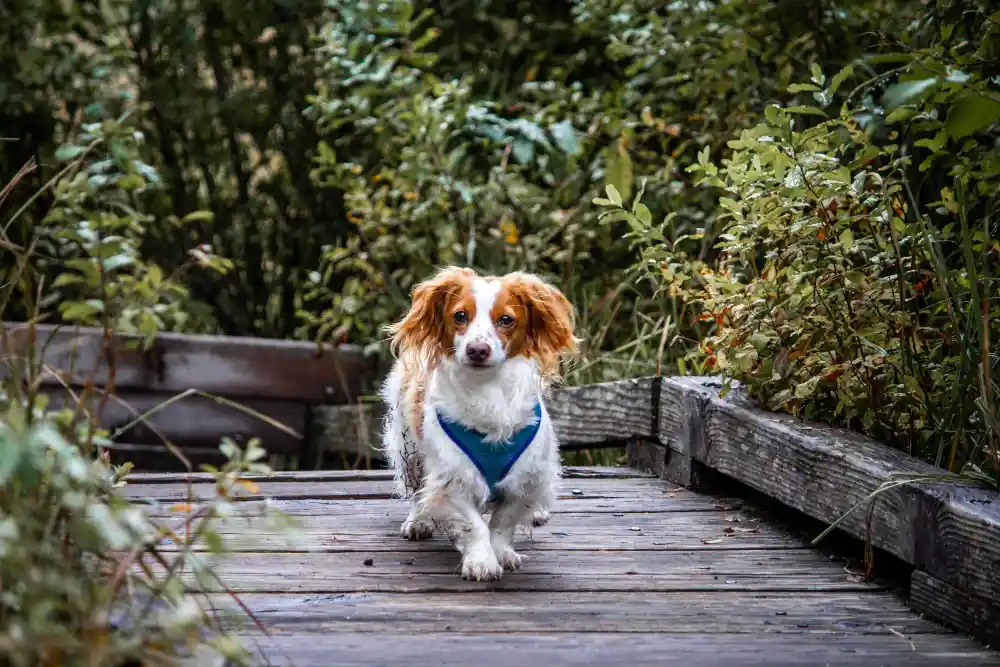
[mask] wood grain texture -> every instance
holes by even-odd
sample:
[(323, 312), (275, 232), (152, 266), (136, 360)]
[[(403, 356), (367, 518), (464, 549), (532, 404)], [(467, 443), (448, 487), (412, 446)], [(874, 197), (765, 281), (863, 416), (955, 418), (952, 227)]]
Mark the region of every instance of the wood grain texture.
[[(941, 470), (855, 433), (822, 425), (802, 422), (789, 416), (762, 411), (738, 393), (720, 400), (717, 381), (700, 378), (664, 380), (661, 392), (660, 437), (669, 451), (681, 450), (682, 455), (742, 482), (779, 501), (824, 522), (834, 522), (887, 482), (913, 475), (945, 475)], [(872, 539), (872, 543), (963, 592), (953, 605), (972, 592), (996, 602), (1000, 597), (1000, 493), (964, 486), (956, 481), (921, 481), (882, 492), (874, 500), (847, 516), (839, 528), (860, 539)], [(872, 513), (871, 529), (866, 525), (869, 506)]]
[[(525, 551), (602, 549), (607, 550), (656, 550), (673, 551), (697, 549), (748, 550), (801, 547), (798, 539), (781, 530), (760, 522), (748, 521), (736, 524), (728, 512), (603, 514), (567, 512), (555, 515), (549, 524), (517, 537), (514, 548)], [(295, 553), (308, 552), (454, 550), (448, 540), (440, 535), (426, 541), (410, 542), (399, 536), (399, 527), (406, 516), (407, 507), (400, 502), (394, 510), (369, 514), (358, 511), (331, 516), (310, 516), (289, 526), (287, 521), (280, 526), (267, 519), (235, 518), (219, 522), (218, 530), (229, 550)], [(166, 539), (161, 545), (168, 551), (178, 547)]]
[[(179, 393), (191, 388), (232, 398), (266, 398), (314, 403), (353, 403), (361, 396), (373, 392), (378, 367), (356, 347), (321, 348), (311, 343), (243, 337), (232, 337), (163, 333), (158, 335), (150, 348), (145, 350), (135, 347), (142, 337), (114, 336), (109, 344), (110, 353), (101, 352), (104, 346), (103, 331), (89, 327), (57, 328), (51, 325), (37, 325), (34, 345), (42, 360), (56, 372), (73, 376), (64, 379), (77, 386), (92, 378), (95, 385), (104, 386), (108, 380), (109, 358), (114, 361), (116, 389), (169, 393)], [(10, 349), (0, 349), (0, 356), (24, 357), (26, 346), (32, 344), (29, 329), (18, 323), (5, 322)], [(44, 382), (55, 387), (61, 384), (54, 376)], [(0, 377), (6, 377), (9, 367), (0, 364)]]
[[(350, 499), (344, 489), (388, 488), (384, 472), (283, 475), (279, 481), (259, 481), (260, 489), (278, 489), (284, 497), (274, 502), (300, 521), (298, 534), (287, 535), (242, 516), (223, 526), (224, 538), (239, 551), (221, 556), (205, 556), (222, 580), (271, 632), (271, 638), (253, 637), (275, 663), (312, 667), (355, 664), (498, 665), (608, 664), (749, 665), (953, 666), (998, 664), (997, 655), (905, 610), (903, 601), (877, 584), (868, 583), (781, 528), (757, 521), (754, 507), (728, 507), (729, 500), (691, 492), (658, 479), (611, 470), (564, 481), (559, 508), (547, 525), (519, 539), (518, 550), (526, 557), (519, 572), (507, 572), (499, 582), (467, 582), (458, 577), (459, 553), (443, 538), (411, 543), (396, 534), (407, 504), (384, 498)], [(169, 476), (145, 476), (144, 490), (168, 496), (184, 486), (163, 481)], [(214, 585), (218, 605), (233, 611), (235, 602)], [(243, 502), (236, 512), (250, 515), (260, 503)], [(185, 572), (183, 582), (192, 587), (196, 580)], [(230, 617), (226, 627), (243, 629)]]
[[(324, 470), (276, 471), (264, 476), (249, 475), (245, 478), (257, 481), (332, 482), (359, 481), (384, 481), (392, 479), (392, 473), (387, 470)], [(584, 466), (568, 466), (563, 469), (563, 477), (570, 479), (620, 479), (653, 478), (653, 475), (626, 467)], [(156, 473), (134, 472), (127, 477), (130, 482), (146, 484), (175, 484), (185, 482), (212, 481), (212, 474), (203, 472), (177, 473)]]
[[(648, 633), (666, 630), (674, 634), (830, 633), (835, 634), (872, 634), (895, 638), (890, 628), (905, 635), (941, 634), (941, 626), (917, 617), (903, 603), (890, 596), (865, 592), (778, 592), (756, 593), (719, 591), (652, 593), (591, 592), (483, 591), (476, 595), (449, 593), (422, 595), (365, 592), (361, 593), (281, 594), (242, 593), (239, 599), (272, 630), (281, 633), (328, 633), (366, 630), (391, 633), (404, 626), (414, 632), (509, 633)], [(218, 606), (237, 612), (227, 616), (227, 627), (237, 630), (246, 627), (247, 620), (229, 597), (218, 596)]]
[[(560, 448), (565, 451), (621, 445), (638, 437), (650, 441), (654, 438), (654, 413), (651, 401), (652, 377), (583, 386), (554, 388), (545, 400), (555, 428)], [(377, 459), (381, 458), (378, 450), (384, 406), (380, 403), (360, 406), (330, 406), (318, 407), (314, 410), (317, 448), (324, 452), (342, 452), (367, 455)]]
[(234, 592), (303, 593), (349, 593), (360, 590), (368, 592), (427, 593), (495, 590), (504, 591), (580, 592), (584, 591), (655, 592), (688, 591), (803, 591), (878, 591), (879, 587), (860, 581), (810, 551), (650, 552), (553, 551), (529, 553), (520, 572), (508, 573), (498, 582), (466, 582), (456, 575), (460, 556), (453, 550), (440, 552), (377, 551), (327, 554), (253, 553), (228, 556), (214, 569)]
[(653, 378), (643, 378), (553, 390), (547, 404), (561, 447), (575, 445), (579, 446), (625, 442), (632, 439), (651, 439), (655, 437), (654, 411), (651, 399)]
[[(590, 497), (584, 494), (574, 496), (569, 489), (553, 507), (554, 514), (575, 513), (618, 514), (641, 513), (724, 511), (731, 517), (743, 516), (738, 512), (743, 502), (735, 498), (708, 498), (686, 490), (680, 490), (665, 494), (651, 494), (647, 497), (621, 498)], [(356, 512), (369, 516), (396, 514), (399, 510), (399, 500), (379, 498), (349, 499), (285, 498), (252, 500), (233, 504), (232, 512), (234, 516), (260, 516), (265, 505), (293, 517), (335, 516), (343, 513)], [(172, 501), (145, 506), (145, 510), (151, 517), (178, 517), (178, 510)], [(194, 503), (183, 507), (184, 511), (196, 511), (202, 504)]]
[(1000, 666), (998, 655), (954, 636), (927, 635), (911, 638), (874, 635), (852, 635), (832, 638), (826, 633), (793, 635), (783, 634), (694, 634), (656, 633), (544, 634), (541, 629), (498, 642), (496, 635), (443, 632), (412, 634), (401, 631), (386, 633), (277, 634), (259, 642), (262, 653), (275, 665), (328, 666), (333, 658), (337, 667), (370, 667), (374, 665), (406, 665), (410, 667), (509, 667), (513, 661), (520, 667), (548, 667), (567, 665), (578, 667), (605, 667), (616, 664), (697, 667), (934, 667)]
[(322, 462), (328, 455), (342, 453), (355, 456), (359, 455), (378, 461), (383, 460), (380, 450), (380, 438), (384, 408), (382, 402), (376, 403), (362, 403), (353, 405), (315, 406), (312, 410), (310, 429), (311, 449), (318, 462)]
[(939, 579), (964, 591), (955, 604), (960, 603), (961, 598), (970, 594), (987, 598), (994, 604), (1000, 606), (1000, 500), (1000, 494), (989, 490), (951, 485), (923, 485), (917, 489), (918, 507), (917, 520), (913, 525), (916, 557), (913, 564)]
[[(279, 499), (364, 499), (389, 498), (392, 493), (392, 483), (388, 480), (374, 479), (370, 481), (360, 478), (356, 480), (340, 481), (257, 481), (259, 492), (254, 494), (241, 490), (240, 499), (257, 499), (264, 497)], [(637, 493), (647, 492), (664, 494), (673, 492), (677, 488), (655, 479), (638, 478), (631, 480), (619, 480), (603, 478), (585, 479), (563, 479), (560, 484), (560, 495), (564, 497), (613, 498), (638, 498)], [(208, 499), (216, 496), (215, 485), (200, 482), (189, 484), (173, 484), (151, 483), (129, 484), (121, 489), (121, 495), (129, 500), (182, 501), (192, 499)]]
[[(156, 394), (129, 392), (120, 392), (108, 398), (100, 412), (99, 426), (113, 432), (134, 423), (136, 424), (120, 434), (118, 441), (133, 444), (162, 444), (164, 437), (175, 443), (183, 443), (185, 448), (217, 448), (225, 436), (241, 444), (257, 436), (270, 454), (293, 454), (301, 451), (305, 432), (307, 407), (304, 403), (271, 400), (245, 399), (238, 402), (244, 410), (201, 396), (188, 396), (175, 401), (176, 394)], [(49, 388), (46, 392), (54, 409), (77, 406), (77, 401), (61, 388)], [(92, 395), (83, 403), (90, 414), (97, 416), (100, 398)], [(271, 420), (284, 427), (284, 430), (266, 420)]]
[(956, 629), (980, 638), (995, 647), (1000, 646), (1000, 605), (996, 602), (946, 583), (924, 572), (917, 570), (912, 573), (909, 595), (910, 606), (915, 611), (933, 619), (943, 622)]

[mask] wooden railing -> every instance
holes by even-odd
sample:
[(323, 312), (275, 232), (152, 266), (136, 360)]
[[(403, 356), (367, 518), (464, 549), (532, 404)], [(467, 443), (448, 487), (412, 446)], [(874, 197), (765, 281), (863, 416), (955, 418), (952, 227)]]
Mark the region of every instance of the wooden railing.
[[(314, 408), (321, 405), (356, 405), (362, 397), (373, 393), (378, 376), (378, 363), (353, 346), (323, 347), (308, 343), (277, 340), (196, 335), (158, 334), (147, 348), (139, 336), (115, 336), (106, 341), (101, 329), (3, 323), (6, 332), (0, 353), (0, 378), (8, 378), (15, 364), (26, 359), (31, 346), (42, 366), (41, 387), (53, 407), (74, 406), (84, 393), (87, 410), (98, 417), (99, 425), (115, 434), (114, 457), (131, 460), (139, 469), (176, 469), (180, 464), (164, 445), (165, 438), (178, 447), (194, 463), (218, 459), (218, 447), (223, 436), (242, 442), (257, 436), (270, 454), (286, 457), (309, 457), (315, 454), (315, 429), (311, 428)], [(102, 402), (105, 388), (111, 396)]]

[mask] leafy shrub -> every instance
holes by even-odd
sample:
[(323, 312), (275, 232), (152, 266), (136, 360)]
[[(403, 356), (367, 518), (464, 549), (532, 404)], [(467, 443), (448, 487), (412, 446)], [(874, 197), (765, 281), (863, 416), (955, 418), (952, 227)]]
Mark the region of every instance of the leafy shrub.
[[(990, 277), (995, 249), (998, 163), (995, 122), (1000, 118), (1000, 98), (991, 82), (990, 60), (997, 46), (997, 24), (984, 15), (978, 21), (954, 23), (949, 3), (939, 3), (939, 12), (902, 37), (906, 52), (865, 59), (828, 78), (817, 64), (810, 82), (789, 87), (804, 103), (768, 107), (765, 120), (730, 143), (733, 153), (717, 167), (705, 152), (690, 170), (702, 173), (702, 184), (725, 190), (715, 230), (708, 233), (717, 255), (709, 266), (694, 263), (667, 239), (671, 221), (655, 225), (647, 207), (636, 202), (628, 211), (609, 200), (610, 216), (627, 220), (643, 250), (642, 269), (687, 302), (701, 309), (699, 318), (711, 327), (695, 355), (701, 372), (720, 372), (745, 382), (754, 396), (770, 407), (855, 427), (953, 470), (996, 483), (999, 471), (995, 382), (997, 360), (988, 343), (997, 335), (996, 285)], [(846, 89), (855, 71), (886, 60), (904, 63)]]
[[(190, 327), (185, 288), (137, 252), (149, 219), (136, 208), (137, 197), (158, 181), (157, 173), (138, 157), (139, 135), (125, 117), (86, 125), (55, 152), (64, 164), (56, 177), (0, 221), (5, 250), (14, 256), (6, 282), (0, 285), (0, 320), (9, 321), (7, 306), (17, 294), (31, 321), (2, 331), (4, 371), (0, 388), (0, 656), (0, 663), (14, 667), (50, 664), (113, 667), (142, 664), (180, 665), (191, 656), (243, 665), (249, 655), (244, 647), (221, 630), (209, 593), (224, 589), (205, 557), (224, 551), (218, 522), (233, 512), (232, 497), (250, 485), (244, 473), (265, 474), (264, 452), (255, 440), (242, 450), (229, 441), (221, 444), (228, 463), (214, 472), (216, 496), (195, 506), (177, 505), (172, 518), (162, 519), (117, 495), (131, 466), (110, 466), (108, 432), (96, 427), (112, 387), (96, 389), (93, 377), (73, 377), (70, 406), (54, 411), (41, 383), (55, 371), (44, 366), (35, 351), (36, 322), (49, 318), (57, 307), (63, 321), (101, 326), (107, 338), (118, 333), (143, 333), (147, 340), (166, 327)], [(210, 270), (225, 270), (225, 262), (195, 248), (193, 262)], [(52, 208), (36, 218), (19, 218), (27, 206), (48, 199)], [(23, 245), (9, 241), (6, 232), (17, 225)], [(0, 195), (0, 205), (18, 184), (15, 177)], [(83, 366), (99, 367), (95, 360), (84, 360)]]

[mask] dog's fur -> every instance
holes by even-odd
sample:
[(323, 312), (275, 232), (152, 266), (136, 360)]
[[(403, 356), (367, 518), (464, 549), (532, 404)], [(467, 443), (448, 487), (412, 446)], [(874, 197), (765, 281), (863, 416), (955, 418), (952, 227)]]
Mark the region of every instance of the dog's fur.
[[(555, 496), (561, 467), (555, 433), (543, 402), (542, 422), (536, 436), (499, 485), (500, 501), (488, 504), (490, 489), (475, 466), (442, 430), (435, 412), (486, 435), (487, 442), (501, 442), (535, 421), (533, 410), (552, 381), (558, 379), (561, 356), (576, 351), (573, 308), (561, 292), (530, 273), (513, 273), (500, 277), (483, 277), (468, 269), (449, 267), (414, 288), (410, 312), (390, 330), (396, 361), (381, 391), (388, 408), (383, 441), (384, 450), (395, 473), (397, 494), (411, 499), (411, 510), (400, 531), (408, 540), (429, 538), (436, 527), (442, 528), (462, 555), (461, 576), (475, 580), (499, 580), (504, 569), (517, 570), (523, 558), (512, 548), (517, 529), (547, 523)], [(489, 345), (489, 357), (477, 364), (469, 355), (470, 344), (485, 353), (484, 343)], [(491, 510), (489, 524), (482, 516)]]

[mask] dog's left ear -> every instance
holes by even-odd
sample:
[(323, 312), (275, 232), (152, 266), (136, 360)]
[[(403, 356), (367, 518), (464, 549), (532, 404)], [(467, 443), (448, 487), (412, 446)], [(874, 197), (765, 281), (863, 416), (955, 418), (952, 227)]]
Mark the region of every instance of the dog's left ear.
[(562, 355), (576, 353), (578, 341), (574, 334), (575, 326), (575, 312), (570, 302), (557, 288), (530, 274), (515, 274), (511, 276), (513, 288), (524, 301), (528, 311), (529, 328), (526, 343), (530, 354), (539, 360), (542, 371), (547, 375), (558, 374), (558, 362)]

